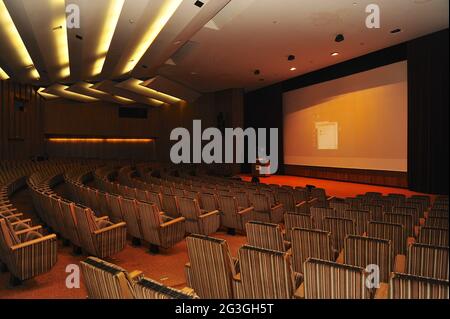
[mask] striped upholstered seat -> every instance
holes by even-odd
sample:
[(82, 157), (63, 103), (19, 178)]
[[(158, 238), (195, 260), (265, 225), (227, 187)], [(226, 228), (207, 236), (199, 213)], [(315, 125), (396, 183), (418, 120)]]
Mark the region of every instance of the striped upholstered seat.
[(188, 286), (191, 287), (200, 298), (215, 299), (229, 299), (233, 298), (232, 280), (236, 274), (235, 265), (229, 251), (228, 245), (225, 240), (199, 235), (191, 235), (186, 238), (189, 262), (185, 267), (186, 278)]
[(415, 226), (414, 217), (412, 214), (402, 213), (385, 213), (383, 217), (383, 221), (389, 223), (397, 224), (401, 224), (404, 228), (408, 237), (415, 237)]
[(247, 207), (245, 208), (239, 207), (238, 202), (236, 197), (232, 196), (225, 195), (221, 195), (218, 197), (219, 207), (221, 213), (220, 217), (222, 226), (234, 230), (245, 231), (245, 224), (253, 219), (253, 207)]
[(212, 211), (220, 209), (219, 208), (218, 200), (216, 194), (212, 193), (207, 193), (203, 192), (201, 193), (200, 194), (200, 200), (199, 202), (201, 209), (208, 211)]
[(283, 218), (283, 204), (271, 205), (269, 198), (266, 194), (256, 193), (252, 193), (250, 197), (251, 202), (254, 209), (253, 215), (255, 220), (261, 221), (263, 222), (278, 223), (282, 222)]
[(162, 208), (162, 204), (161, 197), (160, 193), (155, 192), (151, 191), (146, 191), (146, 201), (150, 203), (152, 203), (156, 205), (159, 211), (163, 211)]
[(281, 228), (279, 224), (274, 224), (255, 221), (251, 221), (245, 225), (246, 229), (247, 239), (248, 244), (251, 246), (272, 250), (285, 251), (288, 247), (287, 243), (284, 240), (284, 236)]
[(427, 227), (421, 227), (419, 235), (417, 242), (427, 244), (439, 246), (448, 246), (449, 234), (448, 229), (431, 227), (425, 226)]
[(310, 210), (313, 223), (315, 229), (320, 229), (325, 230), (324, 227), (324, 218), (327, 217), (337, 217), (337, 213), (333, 208), (317, 207), (311, 207)]
[(298, 203), (297, 205), (294, 195), (295, 194), (291, 191), (280, 191), (278, 192), (277, 193), (277, 198), (279, 202), (283, 205), (285, 213), (286, 212), (291, 212), (295, 213), (297, 211)]
[(365, 281), (365, 272), (363, 268), (318, 259), (310, 258), (304, 264), (304, 297), (307, 299), (366, 299), (370, 298), (370, 291), (366, 288)]
[(134, 298), (132, 281), (142, 276), (140, 272), (128, 273), (125, 269), (113, 264), (94, 257), (90, 257), (80, 263), (85, 285), (87, 290), (89, 299), (132, 299)]
[(308, 214), (289, 213), (285, 213), (284, 217), (286, 234), (285, 235), (287, 240), (291, 240), (292, 236), (291, 237), (292, 229), (295, 228), (299, 228), (312, 229), (312, 220), (310, 215)]
[(342, 200), (338, 201), (339, 200), (333, 200), (329, 202), (330, 209), (331, 208), (332, 208), (336, 210), (336, 217), (346, 218), (344, 216), (344, 212), (349, 209), (351, 209), (351, 208), (350, 204)]
[(179, 200), (178, 202), (179, 197), (176, 196), (171, 194), (163, 193), (161, 196), (161, 200), (162, 210), (166, 215), (171, 217), (176, 218), (181, 216), (179, 205)]
[(448, 217), (444, 218), (436, 217), (428, 217), (425, 222), (425, 226), (430, 227), (446, 229), (448, 229), (449, 224), (449, 220)]
[(182, 197), (178, 199), (180, 214), (185, 218), (186, 226), (186, 232), (196, 234), (208, 235), (217, 231), (220, 226), (220, 218), (219, 211), (217, 210), (206, 212), (201, 210), (198, 201), (195, 199), (191, 199), (186, 197)]
[(350, 235), (345, 239), (344, 250), (344, 263), (350, 265), (358, 266), (365, 269), (369, 265), (373, 264), (378, 266), (380, 270), (380, 282), (388, 283), (393, 263), (393, 255), (390, 241), (381, 239), (351, 235)]
[(348, 209), (350, 210), (345, 210), (342, 214), (342, 218), (354, 220), (356, 229), (356, 234), (361, 235), (368, 232), (368, 224), (370, 220), (370, 212), (368, 211), (362, 210)]
[(126, 224), (122, 222), (114, 224), (110, 223), (110, 225), (102, 228), (98, 223), (92, 211), (88, 208), (84, 208), (76, 205), (74, 208), (77, 224), (77, 229), (79, 236), (81, 246), (85, 253), (102, 258), (113, 255), (120, 251), (125, 247), (126, 241)]
[(240, 274), (236, 276), (233, 282), (233, 286), (235, 298), (244, 299), (289, 299), (294, 297), (299, 283), (296, 279), (297, 277), (292, 269), (289, 255), (284, 252), (259, 248), (246, 245), (239, 249)]
[(112, 222), (116, 222), (115, 223), (124, 221), (124, 219), (122, 209), (122, 203), (121, 201), (122, 197), (118, 195), (108, 193), (107, 195), (107, 199), (111, 208), (110, 214), (109, 216)]
[(4, 263), (14, 279), (22, 281), (29, 279), (49, 271), (55, 264), (57, 260), (57, 240), (55, 234), (46, 236), (38, 235), (35, 239), (31, 239), (27, 241), (21, 241), (9, 223), (4, 219), (0, 219), (0, 260)]
[(325, 217), (324, 222), (323, 220), (324, 226), (324, 230), (330, 232), (333, 240), (334, 248), (341, 252), (344, 246), (344, 240), (347, 235), (356, 235), (356, 226), (354, 221), (350, 219), (339, 218), (331, 217)]
[(390, 280), (389, 287), (389, 298), (392, 299), (449, 299), (449, 280), (441, 280), (399, 273), (394, 273)]
[(142, 229), (138, 215), (137, 206), (137, 201), (134, 199), (125, 197), (121, 199), (121, 204), (124, 220), (126, 222), (126, 226), (128, 234), (136, 241), (142, 239), (143, 239)]
[(366, 210), (370, 212), (370, 220), (373, 221), (383, 221), (383, 206), (379, 205), (369, 204), (370, 203), (366, 203), (361, 206), (361, 209)]
[(405, 255), (406, 251), (407, 244), (407, 240), (406, 234), (404, 228), (401, 224), (396, 224), (381, 222), (377, 222), (373, 221), (369, 222), (368, 235), (370, 237), (383, 239), (390, 240), (393, 248), (394, 257), (399, 254)]
[(151, 244), (150, 248), (152, 252), (157, 252), (159, 247), (166, 248), (170, 248), (183, 239), (185, 234), (185, 217), (180, 217), (166, 221), (163, 217), (155, 204), (139, 201), (137, 203), (137, 210), (138, 216), (141, 226), (143, 238), (146, 241)]
[(137, 299), (197, 299), (198, 297), (191, 289), (187, 289), (179, 290), (172, 288), (166, 286), (158, 282), (148, 278), (143, 277), (133, 282), (133, 287), (134, 297)]
[(337, 255), (337, 251), (333, 249), (332, 242), (331, 233), (325, 231), (300, 228), (292, 228), (292, 234), (291, 245), (293, 260), (293, 270), (299, 273), (303, 273), (304, 271), (303, 267), (304, 263), (308, 258), (312, 257), (325, 260), (334, 261)]
[(448, 265), (449, 257), (449, 247), (434, 246), (425, 244), (414, 243), (408, 247), (408, 251), (406, 265), (406, 272), (413, 275), (438, 279), (449, 280), (449, 269)]
[(66, 239), (70, 240), (70, 241), (75, 248), (81, 247), (81, 244), (76, 223), (75, 210), (75, 204), (65, 200), (60, 199), (59, 203), (60, 205), (61, 211), (63, 218), (64, 226), (66, 233)]

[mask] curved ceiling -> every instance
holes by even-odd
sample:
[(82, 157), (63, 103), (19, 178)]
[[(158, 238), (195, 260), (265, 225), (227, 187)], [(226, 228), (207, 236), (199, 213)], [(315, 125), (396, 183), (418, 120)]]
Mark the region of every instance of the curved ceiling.
[[(0, 49), (0, 75), (2, 79), (10, 78), (45, 88), (40, 90), (46, 98), (61, 97), (89, 102), (99, 100), (126, 105), (135, 102), (154, 107), (196, 99), (200, 93), (233, 88), (255, 89), (443, 29), (448, 27), (448, 0), (320, 0), (202, 0), (0, 0), (0, 35), (3, 40)], [(365, 24), (367, 5), (375, 2), (380, 6), (380, 29), (368, 29)], [(71, 28), (71, 10), (76, 4), (80, 14), (80, 28)], [(333, 39), (340, 33), (345, 35), (345, 41), (338, 43)], [(288, 62), (288, 55), (295, 55), (296, 59)], [(401, 29), (396, 33), (390, 33), (395, 29)], [(253, 72), (260, 69), (259, 75)]]

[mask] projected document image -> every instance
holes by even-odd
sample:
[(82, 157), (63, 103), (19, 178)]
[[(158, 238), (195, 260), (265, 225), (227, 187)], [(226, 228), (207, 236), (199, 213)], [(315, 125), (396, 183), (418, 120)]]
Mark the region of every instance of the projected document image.
[(320, 150), (334, 150), (338, 149), (338, 122), (317, 122), (315, 123), (317, 138), (317, 148)]

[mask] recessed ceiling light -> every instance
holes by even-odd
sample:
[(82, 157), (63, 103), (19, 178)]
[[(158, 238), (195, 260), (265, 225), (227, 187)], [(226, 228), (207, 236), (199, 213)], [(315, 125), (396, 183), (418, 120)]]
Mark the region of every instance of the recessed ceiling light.
[(337, 52), (335, 52), (330, 55), (332, 56), (337, 56), (340, 54)]
[(290, 71), (295, 71), (296, 69), (296, 67), (292, 67), (291, 66)]

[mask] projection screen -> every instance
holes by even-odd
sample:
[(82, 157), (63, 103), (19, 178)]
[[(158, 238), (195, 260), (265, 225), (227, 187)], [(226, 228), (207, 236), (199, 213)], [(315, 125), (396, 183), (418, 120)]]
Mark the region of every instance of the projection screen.
[(283, 94), (284, 138), (284, 164), (326, 167), (382, 170), (407, 172), (407, 62), (403, 61), (356, 74), (290, 91)]

